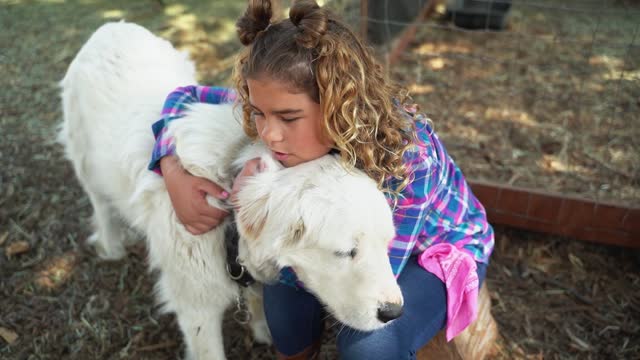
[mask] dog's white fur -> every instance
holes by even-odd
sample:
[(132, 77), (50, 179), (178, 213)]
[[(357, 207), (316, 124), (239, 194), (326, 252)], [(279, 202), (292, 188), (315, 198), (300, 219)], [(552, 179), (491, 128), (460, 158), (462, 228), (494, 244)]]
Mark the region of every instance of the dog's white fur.
[[(227, 221), (205, 235), (195, 236), (187, 232), (176, 217), (162, 178), (146, 169), (154, 142), (149, 126), (157, 119), (165, 96), (177, 86), (196, 83), (194, 66), (187, 56), (138, 25), (127, 23), (110, 23), (99, 28), (77, 54), (61, 83), (64, 118), (60, 139), (93, 206), (97, 232), (90, 238), (102, 258), (117, 259), (125, 254), (122, 220), (146, 235), (151, 269), (159, 270), (157, 295), (165, 310), (176, 313), (186, 343), (188, 359), (224, 359), (221, 330), (223, 312), (238, 296), (238, 288), (225, 271), (224, 231), (231, 223)], [(383, 195), (366, 175), (358, 171), (347, 172), (332, 155), (284, 170), (263, 145), (250, 143), (243, 133), (238, 116), (230, 105), (194, 104), (183, 119), (172, 122), (169, 131), (174, 136), (177, 155), (185, 168), (193, 174), (210, 179), (229, 190), (233, 176), (246, 160), (260, 156), (266, 170), (249, 179), (238, 195), (237, 227), (240, 233), (240, 258), (255, 277), (264, 282), (275, 281), (279, 270), (285, 266), (293, 267), (306, 288), (317, 296), (338, 320), (354, 328), (371, 331), (384, 325), (377, 317), (379, 306), (386, 303), (402, 304), (402, 297), (388, 262), (387, 247), (394, 234), (391, 212)], [(258, 307), (251, 326), (258, 341), (269, 342), (268, 331)], [(212, 205), (223, 208), (227, 205), (208, 197)], [(344, 255), (355, 248), (358, 252), (354, 258)]]

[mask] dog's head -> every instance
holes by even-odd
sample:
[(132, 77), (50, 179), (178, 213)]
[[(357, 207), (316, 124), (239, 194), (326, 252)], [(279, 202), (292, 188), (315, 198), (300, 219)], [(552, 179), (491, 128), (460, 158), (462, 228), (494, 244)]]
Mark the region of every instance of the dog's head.
[(307, 290), (315, 294), (338, 320), (347, 325), (360, 330), (374, 330), (401, 314), (403, 301), (401, 293), (391, 269), (387, 253), (389, 244), (395, 234), (391, 211), (384, 196), (373, 181), (360, 171), (346, 171), (332, 155), (290, 168), (274, 170), (278, 167), (268, 155), (262, 158), (267, 163), (265, 171), (249, 178), (237, 195), (237, 208), (236, 220), (241, 237), (240, 256), (249, 270), (259, 280), (264, 282), (275, 281), (281, 268), (289, 266), (293, 269)]

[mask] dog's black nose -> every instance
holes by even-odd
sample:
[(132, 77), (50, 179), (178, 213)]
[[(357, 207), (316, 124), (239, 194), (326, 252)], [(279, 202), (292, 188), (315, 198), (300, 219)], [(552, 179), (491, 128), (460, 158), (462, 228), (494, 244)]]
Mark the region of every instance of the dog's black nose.
[(387, 302), (378, 308), (377, 317), (381, 322), (386, 323), (392, 320), (399, 318), (403, 313), (403, 306), (399, 304)]

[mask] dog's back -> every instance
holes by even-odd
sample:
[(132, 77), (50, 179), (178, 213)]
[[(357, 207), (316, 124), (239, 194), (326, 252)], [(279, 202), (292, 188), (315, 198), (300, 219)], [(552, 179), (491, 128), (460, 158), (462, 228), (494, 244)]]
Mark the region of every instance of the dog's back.
[[(144, 178), (151, 180), (154, 175), (145, 170), (154, 141), (151, 129), (152, 122), (160, 118), (160, 112), (165, 96), (177, 86), (195, 83), (195, 68), (185, 54), (178, 52), (166, 41), (158, 38), (142, 27), (128, 23), (110, 23), (102, 26), (93, 34), (74, 59), (61, 83), (64, 120), (59, 139), (65, 144), (68, 157), (74, 162), (79, 179), (95, 189), (100, 189), (113, 200), (122, 202), (126, 210), (131, 199), (126, 196), (132, 194), (136, 185)], [(114, 194), (120, 198), (112, 198)]]

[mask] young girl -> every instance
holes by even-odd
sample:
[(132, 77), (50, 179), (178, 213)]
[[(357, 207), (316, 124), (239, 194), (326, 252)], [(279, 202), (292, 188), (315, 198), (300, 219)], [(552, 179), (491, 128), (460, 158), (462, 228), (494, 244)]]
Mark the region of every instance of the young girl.
[[(287, 19), (272, 23), (271, 1), (253, 0), (237, 23), (238, 34), (246, 49), (239, 57), (234, 74), (236, 91), (215, 87), (189, 86), (177, 89), (168, 96), (161, 118), (153, 127), (157, 140), (150, 168), (163, 174), (178, 217), (190, 232), (197, 234), (208, 231), (220, 222), (227, 213), (208, 206), (203, 198), (208, 194), (224, 199), (230, 195), (216, 185), (183, 171), (172, 154), (171, 140), (165, 134), (167, 123), (181, 117), (187, 105), (194, 102), (218, 103), (236, 101), (242, 106), (244, 130), (249, 137), (264, 142), (273, 152), (274, 157), (287, 167), (316, 159), (330, 152), (338, 153), (344, 166), (360, 168), (376, 181), (385, 193), (393, 210), (396, 236), (389, 246), (389, 259), (404, 297), (404, 315), (378, 330), (367, 333), (343, 327), (336, 337), (340, 359), (414, 359), (416, 352), (446, 325), (447, 337), (451, 338), (461, 331), (473, 320), (479, 284), (483, 281), (494, 241), (492, 227), (487, 223), (485, 210), (471, 192), (462, 175), (431, 128), (428, 119), (406, 104), (408, 96), (385, 77), (383, 70), (360, 40), (339, 20), (311, 0), (294, 2)], [(296, 284), (294, 271), (283, 269), (280, 283), (264, 286), (264, 303), (267, 320), (278, 356), (282, 359), (307, 359), (317, 354), (326, 316), (323, 307), (314, 296)], [(246, 165), (236, 181), (257, 171), (255, 161)]]

